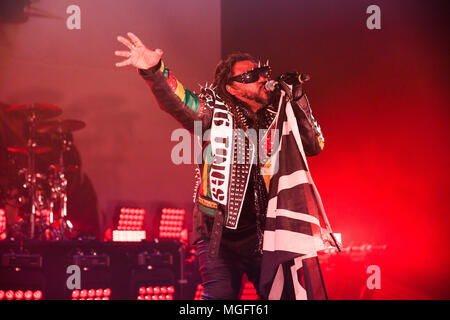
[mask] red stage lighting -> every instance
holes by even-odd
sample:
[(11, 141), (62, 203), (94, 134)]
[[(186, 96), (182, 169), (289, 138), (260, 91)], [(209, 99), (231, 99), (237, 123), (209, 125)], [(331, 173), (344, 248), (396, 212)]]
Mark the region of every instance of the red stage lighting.
[(95, 289), (92, 289), (88, 290), (88, 297), (90, 298), (94, 298), (96, 295), (96, 291)]
[(103, 295), (103, 289), (97, 289), (96, 292), (96, 296), (98, 297), (102, 297)]
[(14, 291), (10, 290), (8, 290), (5, 295), (7, 300), (13, 300), (14, 298)]
[(83, 299), (87, 298), (88, 294), (88, 290), (84, 289), (80, 291), (80, 298), (85, 298)]
[(128, 242), (139, 242), (144, 239), (146, 239), (146, 234), (145, 230), (142, 230), (143, 226), (144, 218), (146, 211), (145, 209), (137, 208), (128, 208), (124, 207), (120, 209), (120, 214), (119, 219), (116, 230), (113, 230), (113, 241)]
[(36, 300), (41, 300), (43, 295), (41, 291), (39, 290), (38, 290), (34, 292), (33, 295), (33, 299)]
[(107, 289), (104, 289), (103, 293), (104, 297), (110, 297), (111, 295), (111, 289), (109, 288), (105, 288)]
[(32, 300), (33, 296), (33, 292), (30, 290), (26, 290), (28, 291), (25, 291), (24, 295), (24, 299), (27, 300)]
[(72, 297), (73, 299), (77, 299), (80, 298), (80, 290), (74, 290), (72, 293)]
[(22, 300), (24, 298), (24, 294), (23, 291), (19, 290), (15, 292), (15, 299), (18, 300)]
[(104, 289), (101, 288), (97, 289), (90, 289), (76, 290), (72, 291), (72, 299), (75, 300), (109, 300), (110, 298), (111, 293), (111, 289), (108, 288)]
[(243, 286), (240, 298), (240, 300), (259, 300), (256, 290), (251, 282), (246, 278), (244, 278), (244, 282), (245, 281)]
[(5, 233), (6, 227), (6, 214), (4, 209), (0, 209), (0, 240), (5, 240), (6, 238), (6, 231)]
[(203, 291), (203, 286), (200, 284), (198, 284), (194, 299), (195, 300), (201, 300), (201, 298)]
[(173, 295), (175, 291), (174, 286), (151, 286), (147, 287), (140, 287), (139, 290), (139, 295), (137, 296), (137, 300), (173, 300)]
[(187, 242), (187, 232), (184, 231), (187, 229), (183, 229), (184, 219), (186, 212), (184, 209), (164, 208), (162, 211), (159, 230), (159, 237), (161, 238), (176, 239), (182, 242)]

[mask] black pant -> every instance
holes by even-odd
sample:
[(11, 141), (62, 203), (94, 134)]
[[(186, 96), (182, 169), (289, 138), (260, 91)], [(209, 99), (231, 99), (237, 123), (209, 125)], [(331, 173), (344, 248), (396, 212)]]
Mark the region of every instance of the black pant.
[(262, 255), (257, 252), (258, 240), (256, 232), (252, 232), (248, 236), (232, 239), (222, 238), (218, 257), (212, 258), (208, 255), (209, 241), (205, 240), (200, 241), (196, 246), (196, 250), (199, 263), (199, 269), (202, 279), (203, 291), (202, 300), (214, 299), (221, 300), (234, 300), (238, 299), (243, 274), (245, 273), (258, 291), (259, 287), (260, 268)]

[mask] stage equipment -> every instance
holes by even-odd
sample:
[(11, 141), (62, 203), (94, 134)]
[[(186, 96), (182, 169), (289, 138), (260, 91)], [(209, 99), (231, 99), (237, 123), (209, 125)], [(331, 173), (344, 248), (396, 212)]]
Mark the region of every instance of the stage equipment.
[(6, 239), (6, 214), (5, 210), (1, 209), (0, 210), (0, 241)]
[(97, 289), (80, 289), (82, 290), (77, 289), (72, 291), (72, 300), (110, 300), (111, 293), (112, 293), (110, 288), (101, 288)]
[[(13, 155), (25, 155), (27, 159), (27, 164), (25, 168), (13, 168), (18, 171), (10, 186), (16, 190), (17, 200), (23, 210), (23, 219), (16, 224), (8, 227), (14, 237), (24, 239), (57, 239), (61, 240), (72, 234), (72, 225), (68, 219), (67, 210), (68, 199), (67, 192), (67, 172), (72, 172), (79, 169), (68, 165), (64, 162), (64, 154), (71, 149), (73, 143), (71, 133), (85, 128), (85, 123), (79, 120), (68, 119), (64, 120), (48, 120), (62, 114), (62, 108), (53, 105), (33, 103), (13, 106), (9, 107), (6, 111), (9, 117), (21, 119), (25, 124), (27, 143), (23, 145), (15, 145), (7, 147), (8, 152)], [(38, 157), (52, 152), (57, 154), (57, 159), (52, 159), (52, 162), (44, 172), (39, 172), (36, 166)], [(39, 141), (43, 136), (52, 137), (55, 142), (51, 145), (39, 145)]]
[(187, 230), (183, 228), (184, 224), (184, 220), (186, 212), (184, 209), (167, 208), (162, 209), (162, 213), (160, 221), (159, 234), (159, 239), (176, 239), (183, 242), (187, 242)]
[(150, 286), (146, 287), (140, 287), (138, 291), (137, 301), (138, 300), (173, 300), (174, 298), (175, 290), (174, 286), (159, 286), (151, 287), (153, 286)]
[[(141, 287), (152, 288), (151, 299), (158, 292), (157, 296), (158, 300), (185, 299), (184, 290), (186, 283), (184, 267), (184, 245), (178, 241), (171, 240), (159, 241), (144, 241), (137, 243), (105, 242), (101, 241), (85, 240), (42, 241), (34, 240), (14, 241), (6, 240), (0, 242), (0, 289), (5, 293), (10, 290), (14, 292), (21, 290), (24, 294), (24, 301), (26, 291), (35, 291), (40, 290), (43, 299), (55, 300), (87, 299), (136, 300), (140, 295), (139, 291)], [(80, 288), (68, 287), (68, 279), (75, 274), (66, 272), (73, 265), (79, 266)], [(144, 298), (151, 293), (145, 293)]]
[(131, 208), (121, 207), (119, 218), (116, 226), (116, 230), (113, 230), (113, 241), (124, 242), (138, 242), (146, 239), (146, 232), (143, 228), (143, 224), (146, 213), (146, 210), (141, 208)]
[(181, 242), (172, 240), (154, 240), (159, 245), (171, 245), (171, 250), (162, 250), (157, 246), (149, 250), (140, 252), (137, 256), (137, 264), (133, 266), (131, 273), (130, 290), (130, 295), (136, 295), (141, 287), (173, 287), (175, 291), (171, 294), (173, 299), (179, 299), (184, 296), (186, 283), (184, 266), (185, 250), (184, 246)]

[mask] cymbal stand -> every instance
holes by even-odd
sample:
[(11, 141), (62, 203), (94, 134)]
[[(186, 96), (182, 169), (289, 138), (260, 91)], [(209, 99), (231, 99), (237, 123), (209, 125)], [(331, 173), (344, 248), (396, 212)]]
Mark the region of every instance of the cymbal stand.
[(29, 186), (31, 203), (30, 224), (30, 239), (33, 239), (35, 235), (35, 229), (36, 207), (36, 177), (35, 173), (36, 153), (36, 142), (35, 138), (36, 126), (36, 119), (37, 119), (34, 109), (30, 114), (27, 120), (28, 122), (28, 138), (27, 142), (28, 156), (28, 161), (27, 176), (26, 181)]
[(68, 134), (67, 134), (59, 127), (58, 134), (60, 144), (59, 167), (56, 173), (58, 181), (58, 187), (54, 191), (57, 195), (60, 201), (60, 220), (59, 224), (61, 239), (64, 239), (65, 234), (67, 230), (71, 231), (71, 227), (67, 220), (67, 209), (68, 201), (67, 190), (67, 186), (68, 182), (65, 176), (64, 153), (67, 151), (69, 151), (72, 144), (72, 141)]

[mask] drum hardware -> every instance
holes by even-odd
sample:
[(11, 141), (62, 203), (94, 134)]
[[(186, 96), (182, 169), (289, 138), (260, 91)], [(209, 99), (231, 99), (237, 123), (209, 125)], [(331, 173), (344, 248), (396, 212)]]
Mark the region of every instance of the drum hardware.
[[(16, 198), (19, 206), (26, 207), (28, 215), (13, 228), (23, 230), (24, 226), (28, 229), (27, 235), (31, 240), (45, 233), (46, 238), (64, 239), (65, 235), (73, 231), (73, 227), (68, 219), (67, 212), (68, 197), (67, 192), (68, 181), (65, 173), (78, 170), (78, 166), (66, 166), (64, 159), (65, 152), (70, 151), (73, 143), (71, 133), (83, 129), (86, 124), (82, 121), (69, 119), (65, 120), (47, 120), (60, 115), (63, 111), (59, 107), (47, 104), (27, 104), (9, 107), (7, 111), (8, 115), (25, 119), (26, 135), (26, 145), (16, 145), (6, 148), (10, 154), (25, 155), (27, 159), (27, 167), (17, 170), (18, 181), (22, 181), (18, 188), (23, 192)], [(48, 168), (48, 174), (36, 171), (36, 161), (38, 156), (46, 154), (52, 151), (57, 151), (58, 157), (56, 164), (51, 164)], [(48, 146), (38, 145), (38, 135), (45, 135), (50, 134), (56, 136), (56, 146)], [(59, 209), (58, 227), (54, 228), (55, 218), (55, 208)]]

